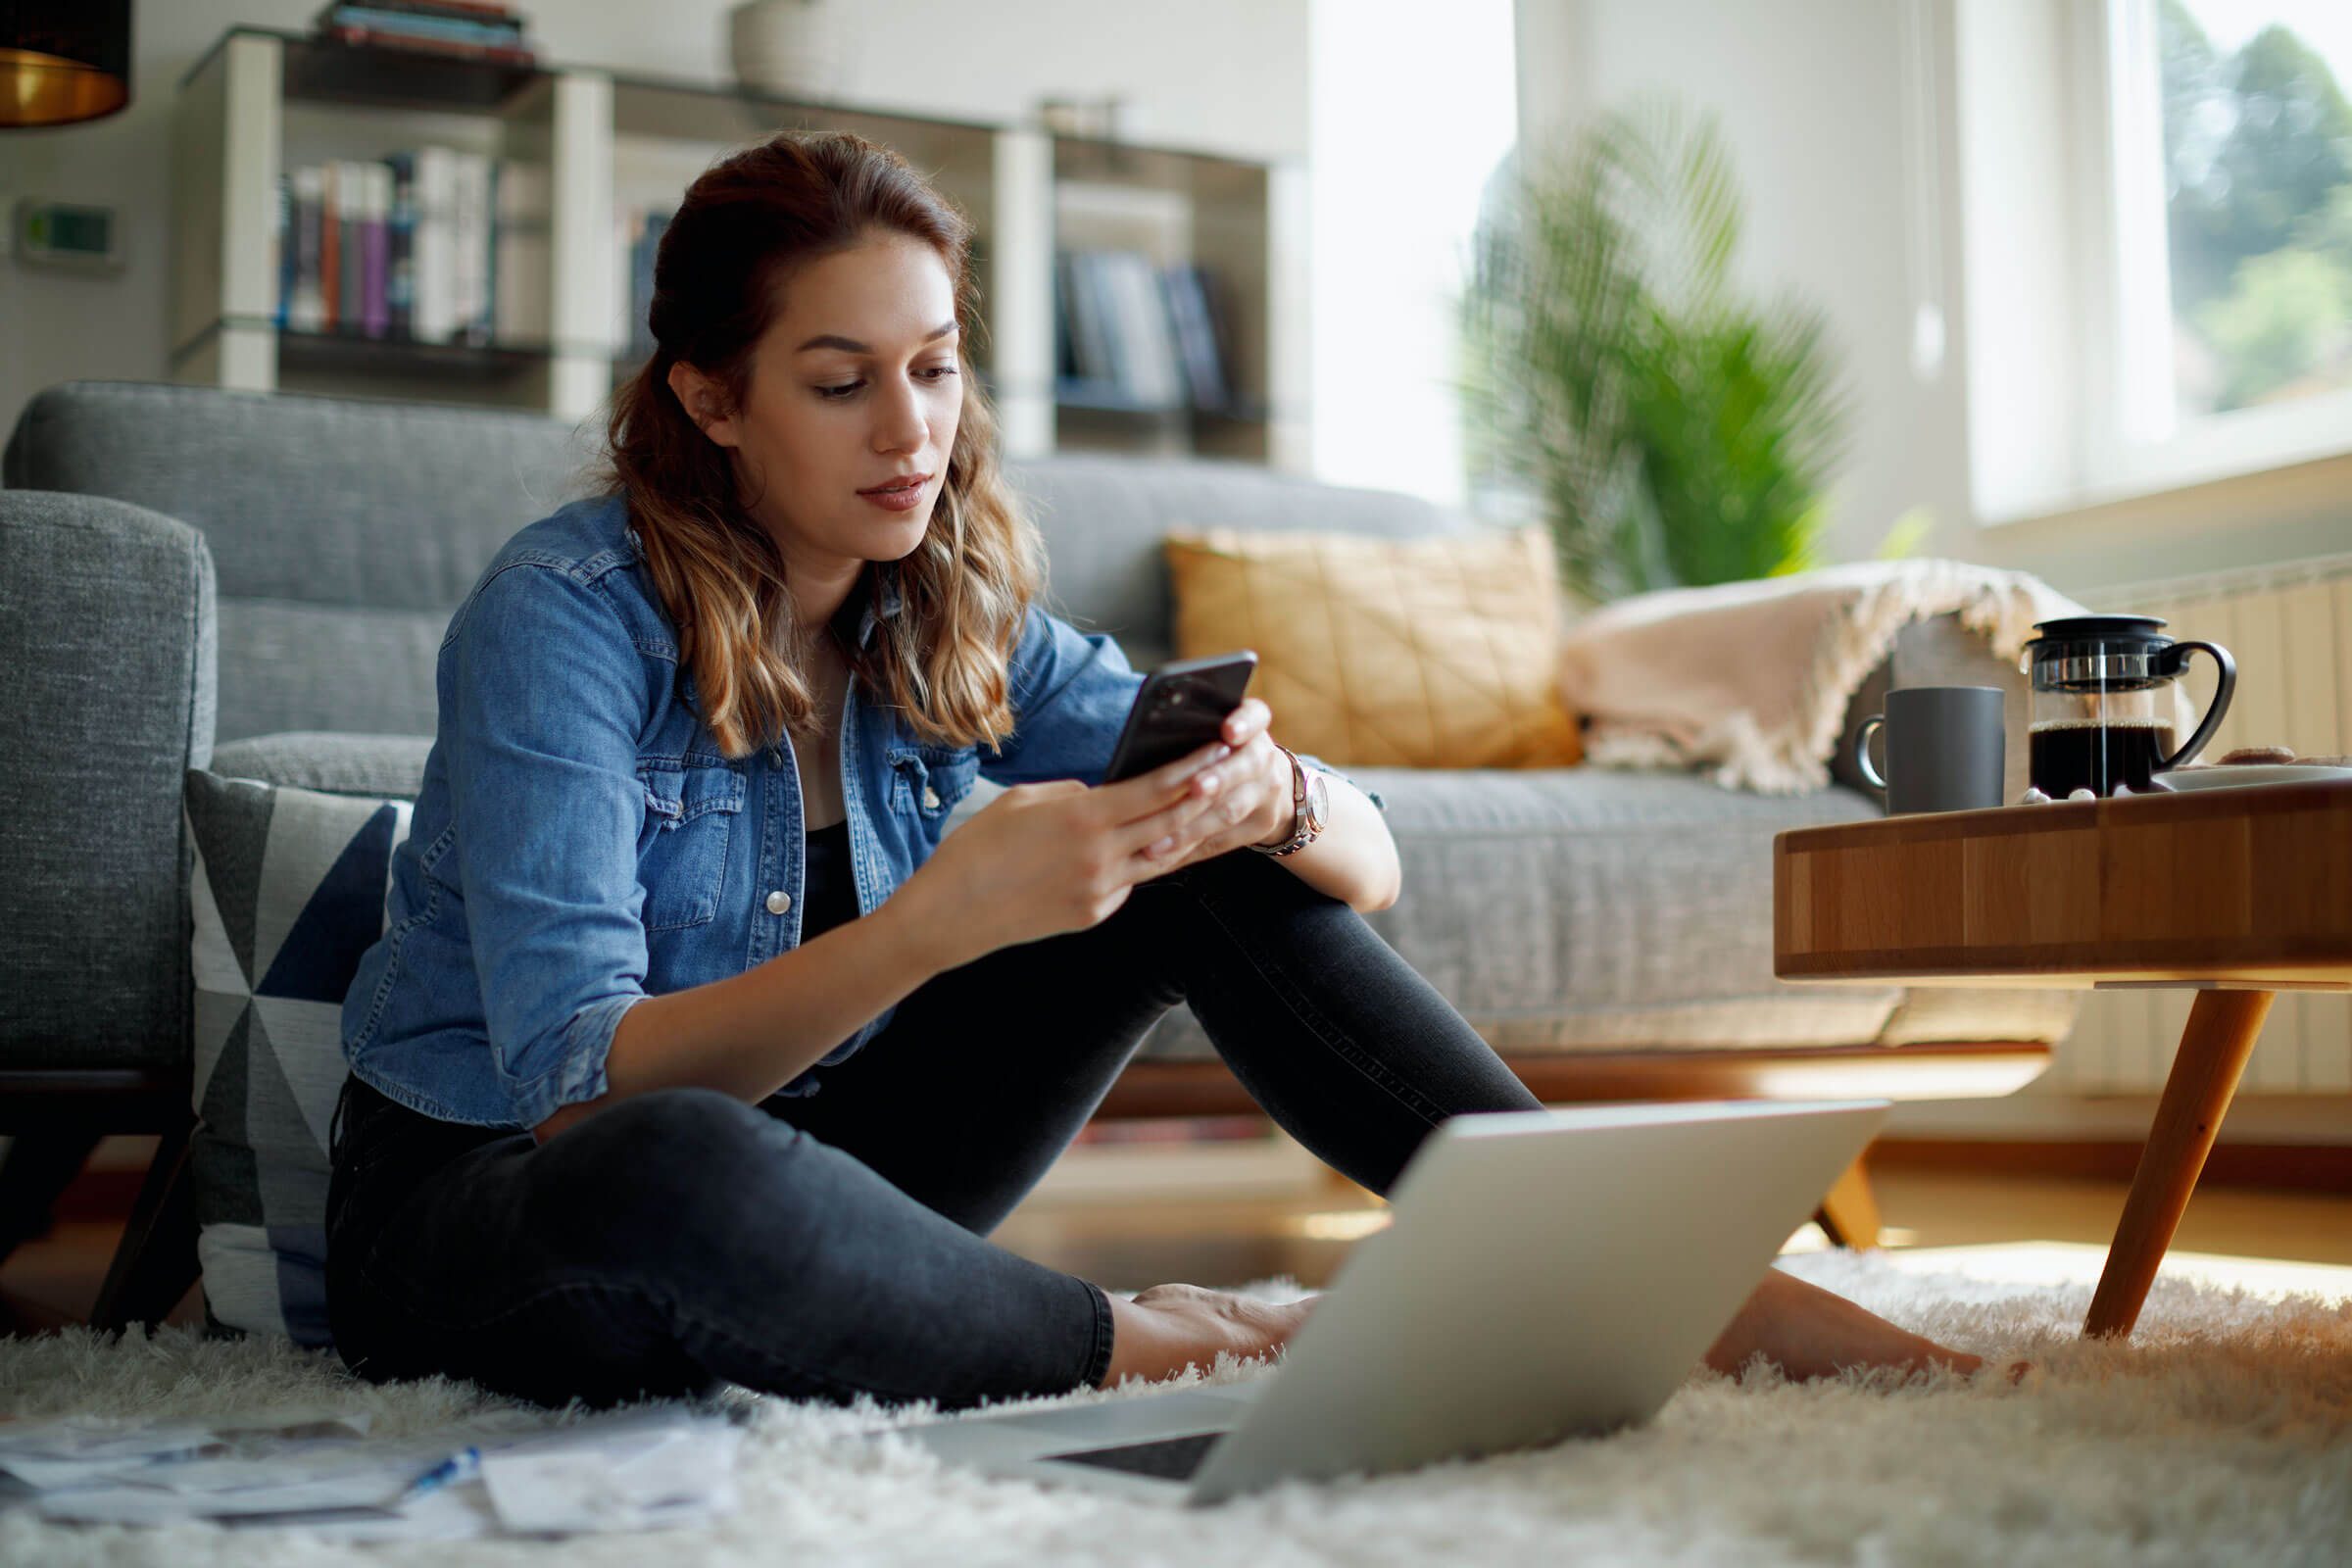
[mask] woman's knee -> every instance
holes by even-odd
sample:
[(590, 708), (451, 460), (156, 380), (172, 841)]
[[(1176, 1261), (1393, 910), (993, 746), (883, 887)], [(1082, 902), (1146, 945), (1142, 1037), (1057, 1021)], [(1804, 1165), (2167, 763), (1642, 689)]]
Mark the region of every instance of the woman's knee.
[(532, 1153), (541, 1170), (532, 1187), (551, 1239), (620, 1258), (642, 1260), (674, 1251), (690, 1257), (720, 1252), (739, 1236), (742, 1205), (754, 1194), (770, 1214), (790, 1207), (792, 1155), (806, 1135), (732, 1095), (714, 1089), (685, 1086), (649, 1091), (625, 1098), (567, 1130)]

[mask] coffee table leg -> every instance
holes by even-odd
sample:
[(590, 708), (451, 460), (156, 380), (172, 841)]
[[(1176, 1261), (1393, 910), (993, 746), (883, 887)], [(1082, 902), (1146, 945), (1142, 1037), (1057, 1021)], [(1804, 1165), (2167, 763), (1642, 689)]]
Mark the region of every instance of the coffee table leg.
[(2197, 994), (2084, 1326), (2084, 1336), (2129, 1336), (2191, 1195), (2274, 998), (2270, 992), (2212, 990)]
[(1832, 1245), (1851, 1250), (1876, 1250), (1882, 1228), (1878, 1203), (1869, 1182), (1865, 1156), (1858, 1156), (1840, 1175), (1823, 1200), (1815, 1217)]

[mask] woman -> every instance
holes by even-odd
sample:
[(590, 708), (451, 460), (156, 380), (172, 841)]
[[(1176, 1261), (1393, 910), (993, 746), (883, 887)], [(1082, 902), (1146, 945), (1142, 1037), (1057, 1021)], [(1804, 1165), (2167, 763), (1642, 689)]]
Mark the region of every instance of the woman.
[[(1271, 740), (1267, 706), (1246, 702), (1215, 746), (1130, 781), (1098, 785), (1139, 677), (1107, 636), (1082, 635), (1039, 608), (1039, 540), (998, 473), (991, 416), (962, 352), (975, 313), (965, 220), (893, 153), (851, 135), (783, 135), (721, 161), (696, 181), (661, 242), (650, 320), (658, 351), (614, 399), (609, 490), (520, 530), (455, 614), (438, 658), (439, 731), (389, 893), (389, 921), (348, 992), (328, 1212), (330, 1324), (346, 1364), (372, 1381), (441, 1372), (549, 1404), (708, 1391), (722, 1379), (792, 1396), (974, 1401), (1105, 1384), (1281, 1346), (1309, 1309), (1170, 1285), (1128, 1299), (1004, 1252), (985, 1240), (1081, 1128), (1152, 1020), (1184, 1000), (1255, 1100), (1321, 1158), (1379, 1192), (1445, 1116), (1536, 1104), (1484, 1042), (1360, 917), (1397, 898), (1398, 860), (1376, 800)], [(1974, 1363), (1774, 1270), (1707, 1357), (1728, 1372), (1760, 1349), (1799, 1377), (1853, 1363)], [(944, 820), (980, 772), (1010, 787), (948, 837)], [(1295, 808), (1310, 769), (1329, 789), (1321, 832)]]

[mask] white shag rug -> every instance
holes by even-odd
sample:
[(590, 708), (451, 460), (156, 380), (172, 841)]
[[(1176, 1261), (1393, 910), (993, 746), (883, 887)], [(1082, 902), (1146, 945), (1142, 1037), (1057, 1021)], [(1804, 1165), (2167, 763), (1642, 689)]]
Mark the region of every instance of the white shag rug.
[[(311, 1565), (334, 1561), (544, 1565), (1013, 1564), (1214, 1562), (1235, 1565), (1457, 1563), (1856, 1564), (2341, 1564), (2352, 1559), (2352, 1301), (2258, 1295), (2162, 1278), (2129, 1344), (2086, 1344), (2078, 1337), (2090, 1287), (2010, 1284), (1904, 1267), (1882, 1253), (1786, 1256), (1780, 1265), (1961, 1349), (2035, 1363), (2023, 1385), (1925, 1375), (1791, 1384), (1769, 1375), (1740, 1383), (1700, 1370), (1648, 1426), (1548, 1449), (1326, 1487), (1294, 1485), (1209, 1510), (1162, 1508), (952, 1471), (905, 1442), (865, 1443), (857, 1434), (916, 1417), (787, 1402), (730, 1387), (715, 1402), (747, 1416), (739, 1511), (693, 1530), (441, 1543), (348, 1543), (282, 1529), (54, 1525), (22, 1508), (0, 1514), (0, 1564)], [(0, 1341), (0, 1408), (22, 1416), (75, 1412), (190, 1415), (313, 1396), (375, 1413), (375, 1433), (408, 1433), (504, 1402), (447, 1379), (379, 1389), (284, 1341), (207, 1342), (191, 1327), (111, 1341), (76, 1327), (57, 1336)], [(1227, 1364), (1209, 1382), (1259, 1375), (1260, 1367)], [(1253, 1289), (1276, 1299), (1299, 1294), (1277, 1281)]]

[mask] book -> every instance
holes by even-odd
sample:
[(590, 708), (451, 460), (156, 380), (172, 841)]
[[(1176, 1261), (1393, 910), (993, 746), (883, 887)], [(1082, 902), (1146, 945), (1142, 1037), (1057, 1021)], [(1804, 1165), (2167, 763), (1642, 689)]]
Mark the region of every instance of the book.
[(293, 331), (318, 331), (324, 328), (325, 308), (322, 284), (322, 255), (321, 236), (324, 203), (324, 170), (318, 165), (295, 168), (290, 176), (292, 203), (289, 218), (293, 255), (292, 276), (284, 322)]
[(387, 336), (407, 339), (415, 334), (415, 153), (398, 152), (388, 155), (385, 162), (392, 188), (387, 233), (386, 297)]
[(340, 25), (322, 30), (321, 36), (351, 47), (381, 48), (439, 56), (455, 60), (519, 67), (536, 66), (536, 50), (528, 46), (494, 46), (466, 43), (367, 27)]
[(457, 335), (458, 323), (453, 229), (456, 193), (455, 151), (444, 146), (423, 146), (414, 152), (412, 238), (412, 333), (419, 342), (449, 342)]
[(378, 162), (360, 165), (360, 188), (365, 194), (365, 204), (360, 211), (360, 330), (374, 339), (387, 335), (393, 320), (386, 295), (386, 272), (390, 256), (390, 227), (393, 223), (393, 172)]
[(479, 344), (490, 337), (488, 266), (491, 223), (488, 157), (477, 152), (449, 150), (452, 180), (448, 213), (451, 290), (450, 335), (456, 341)]
[(370, 203), (370, 186), (366, 164), (356, 160), (337, 160), (333, 166), (338, 226), (338, 275), (336, 328), (348, 332), (364, 332), (367, 307), (366, 249), (364, 234)]
[(498, 161), (486, 154), (469, 154), (473, 178), (472, 193), (475, 222), (467, 264), (473, 269), (471, 313), (467, 319), (471, 341), (484, 344), (493, 341), (495, 322), (495, 256)]
[(298, 256), (294, 236), (294, 216), (293, 174), (288, 172), (280, 172), (273, 194), (272, 240), (277, 287), (271, 321), (280, 329), (286, 328), (294, 288)]
[(1155, 407), (1179, 406), (1185, 397), (1158, 272), (1150, 258), (1134, 251), (1106, 253), (1102, 259), (1110, 285), (1111, 322), (1124, 356), (1122, 390), (1139, 402)]
[(494, 244), (493, 294), (494, 338), (502, 343), (544, 344), (552, 337), (552, 171), (547, 164), (506, 159), (497, 168)]
[(1070, 315), (1076, 373), (1081, 380), (1101, 383), (1107, 388), (1115, 388), (1121, 381), (1120, 362), (1112, 338), (1098, 273), (1098, 258), (1091, 253), (1065, 253), (1065, 304)]
[(479, 340), (492, 343), (497, 342), (499, 261), (498, 214), (505, 161), (487, 156), (482, 164), (484, 222), (484, 248), (482, 297), (478, 305), (476, 318)]
[(323, 26), (329, 24), (335, 13), (358, 6), (378, 11), (508, 24), (520, 28), (525, 21), (502, 0), (328, 0), (315, 19), (315, 25)]
[(321, 166), (321, 187), (319, 270), (322, 306), (319, 325), (322, 330), (335, 330), (340, 323), (341, 229), (339, 207), (341, 196), (337, 174), (339, 162), (329, 161)]
[(633, 362), (649, 359), (657, 348), (650, 323), (650, 310), (655, 294), (659, 244), (673, 215), (669, 210), (654, 209), (639, 213), (629, 243), (626, 275), (629, 280), (625, 336), (628, 358)]
[(321, 26), (335, 30), (354, 28), (393, 37), (429, 39), (448, 43), (495, 48), (524, 46), (520, 19), (502, 22), (452, 17), (426, 12), (399, 11), (377, 5), (338, 4), (321, 22)]
[(1075, 379), (1077, 372), (1074, 344), (1071, 336), (1066, 276), (1066, 253), (1056, 252), (1054, 264), (1054, 373), (1056, 380)]
[(1218, 409), (1230, 406), (1232, 399), (1209, 302), (1213, 282), (1205, 270), (1195, 264), (1178, 264), (1163, 270), (1162, 277), (1169, 313), (1174, 327), (1190, 399), (1196, 408)]

